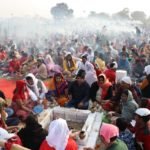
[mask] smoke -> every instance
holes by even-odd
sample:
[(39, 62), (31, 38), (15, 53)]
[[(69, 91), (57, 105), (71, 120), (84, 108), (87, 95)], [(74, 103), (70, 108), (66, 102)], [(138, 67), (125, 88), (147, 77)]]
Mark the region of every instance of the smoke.
[(35, 39), (50, 38), (50, 36), (57, 33), (66, 35), (67, 36), (72, 36), (75, 38), (79, 36), (79, 35), (83, 35), (91, 33), (96, 34), (104, 34), (108, 36), (108, 37), (112, 37), (119, 38), (121, 34), (130, 36), (135, 34), (135, 26), (140, 25), (136, 22), (135, 22), (128, 20), (118, 20), (106, 19), (90, 18), (86, 18), (70, 19), (63, 21), (57, 21), (45, 19), (37, 17), (32, 18), (30, 17), (21, 17), (23, 18), (9, 17), (11, 18), (0, 19), (0, 38), (2, 39), (6, 38), (13, 39), (17, 41), (28, 39)]

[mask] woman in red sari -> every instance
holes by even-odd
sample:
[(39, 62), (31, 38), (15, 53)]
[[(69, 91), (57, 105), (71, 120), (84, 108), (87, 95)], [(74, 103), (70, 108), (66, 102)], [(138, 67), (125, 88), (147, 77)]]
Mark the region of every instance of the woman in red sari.
[(28, 89), (27, 89), (25, 81), (21, 80), (17, 81), (16, 82), (16, 88), (14, 92), (12, 104), (12, 108), (14, 109), (16, 115), (22, 119), (24, 120), (30, 113), (33, 113), (32, 109), (34, 105), (34, 104), (31, 100), (30, 102), (29, 92), (28, 94)]
[(90, 93), (91, 100), (95, 103), (95, 102), (99, 104), (102, 104), (102, 107), (105, 109), (106, 109), (108, 108), (104, 108), (108, 106), (104, 105), (103, 104), (104, 103), (112, 97), (112, 85), (109, 81), (104, 74), (100, 74), (98, 77), (98, 81), (94, 82), (91, 86)]
[(49, 128), (48, 133), (49, 131), (48, 135), (41, 145), (40, 148), (40, 150), (78, 150), (78, 147), (75, 141), (71, 138), (69, 132), (70, 134), (69, 130), (66, 120), (60, 118), (58, 119), (57, 119), (51, 122)]
[(9, 63), (8, 69), (9, 73), (15, 73), (20, 72), (20, 60), (18, 59), (14, 56), (10, 62)]

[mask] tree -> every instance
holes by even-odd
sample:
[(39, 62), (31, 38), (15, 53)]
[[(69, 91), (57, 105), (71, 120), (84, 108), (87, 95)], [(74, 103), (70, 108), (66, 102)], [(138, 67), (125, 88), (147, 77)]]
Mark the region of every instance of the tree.
[(133, 20), (142, 21), (140, 22), (145, 22), (146, 18), (146, 16), (145, 12), (141, 11), (135, 11), (131, 13), (131, 16)]
[(91, 11), (88, 17), (97, 18), (105, 19), (109, 19), (110, 18), (109, 14), (105, 13), (106, 12), (97, 13), (93, 11)]
[(113, 15), (112, 17), (116, 19), (130, 19), (129, 13), (129, 9), (128, 8), (124, 8), (124, 9), (114, 14)]
[(68, 5), (65, 3), (60, 3), (56, 4), (56, 6), (52, 7), (50, 13), (51, 11), (51, 15), (52, 14), (54, 19), (62, 20), (65, 19), (73, 17), (73, 10), (68, 8)]
[(102, 12), (98, 14), (98, 18), (99, 17), (103, 19), (110, 19), (110, 18), (109, 14), (105, 13), (106, 12)]

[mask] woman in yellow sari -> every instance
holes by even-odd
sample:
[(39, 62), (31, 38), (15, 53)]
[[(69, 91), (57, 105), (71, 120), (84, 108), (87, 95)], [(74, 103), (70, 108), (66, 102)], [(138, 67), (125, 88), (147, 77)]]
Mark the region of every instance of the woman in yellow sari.
[(46, 97), (48, 100), (52, 100), (51, 99), (53, 96), (57, 102), (60, 106), (64, 106), (67, 101), (68, 103), (68, 85), (67, 81), (66, 81), (61, 73), (56, 73), (52, 79), (51, 79), (49, 83), (48, 88), (49, 89), (47, 95), (46, 93)]
[(72, 59), (71, 53), (68, 52), (66, 55), (64, 60), (63, 61), (63, 67), (64, 71), (68, 71), (72, 73), (77, 69), (76, 62), (73, 58)]

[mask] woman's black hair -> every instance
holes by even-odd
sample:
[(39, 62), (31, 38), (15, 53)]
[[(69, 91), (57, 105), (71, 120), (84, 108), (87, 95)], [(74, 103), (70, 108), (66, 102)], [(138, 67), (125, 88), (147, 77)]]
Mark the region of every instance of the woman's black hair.
[(82, 69), (81, 68), (78, 72), (76, 77), (80, 77), (84, 79), (86, 74), (85, 70)]
[(116, 123), (117, 128), (118, 127), (120, 131), (125, 131), (125, 129), (126, 129), (128, 124), (127, 123), (126, 119), (124, 118), (117, 118)]
[(128, 96), (129, 92), (127, 89), (123, 91), (122, 94), (124, 94)]
[(33, 80), (32, 77), (28, 76), (27, 75), (26, 80)]
[(150, 115), (146, 116), (143, 116), (141, 117), (146, 124), (150, 119)]
[(6, 98), (4, 92), (0, 90), (0, 98), (3, 98), (5, 101)]
[(110, 142), (113, 142), (119, 137), (115, 136), (111, 138), (110, 137)]

